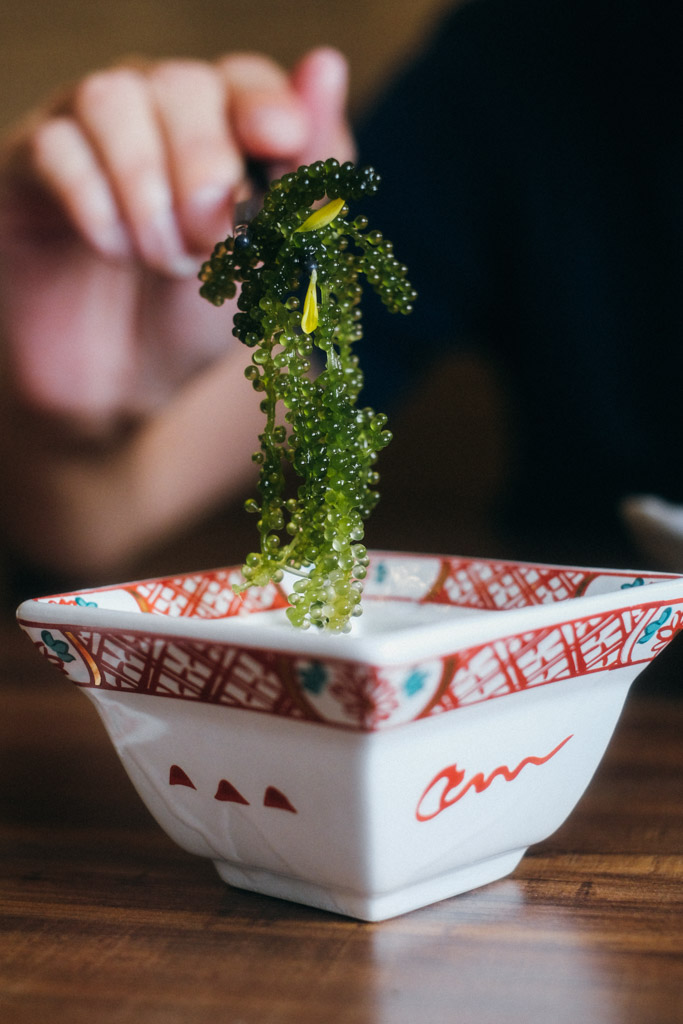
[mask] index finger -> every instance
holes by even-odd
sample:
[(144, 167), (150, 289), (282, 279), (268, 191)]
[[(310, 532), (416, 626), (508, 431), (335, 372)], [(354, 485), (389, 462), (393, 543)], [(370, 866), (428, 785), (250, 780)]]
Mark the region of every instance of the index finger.
[(218, 66), (226, 85), (229, 116), (234, 136), (246, 156), (269, 163), (292, 159), (303, 149), (309, 137), (310, 125), (306, 108), (291, 84), (288, 73), (268, 58), (255, 54), (234, 54), (219, 61)]

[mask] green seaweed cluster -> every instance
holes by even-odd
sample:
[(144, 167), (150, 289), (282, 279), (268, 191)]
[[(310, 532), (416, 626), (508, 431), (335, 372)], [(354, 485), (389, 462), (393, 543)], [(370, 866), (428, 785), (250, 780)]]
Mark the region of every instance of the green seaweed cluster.
[[(200, 271), (201, 295), (217, 305), (239, 293), (232, 332), (254, 352), (245, 374), (261, 397), (265, 423), (253, 460), (259, 465), (258, 499), (248, 499), (246, 508), (258, 515), (260, 550), (246, 556), (243, 588), (280, 581), (285, 571), (297, 574), (287, 614), (294, 625), (305, 628), (311, 625), (337, 632), (348, 631), (351, 618), (360, 614), (362, 585), (369, 559), (363, 542), (364, 522), (378, 501), (376, 459), (391, 439), (386, 416), (357, 403), (364, 379), (352, 346), (362, 337), (360, 302), (364, 277), (391, 312), (410, 313), (415, 293), (406, 277), (407, 269), (394, 255), (392, 243), (375, 230), (369, 230), (365, 215), (349, 219), (349, 205), (376, 193), (380, 178), (373, 169), (331, 159), (304, 166), (272, 182), (256, 215), (217, 246)], [(319, 360), (324, 368), (315, 374)]]

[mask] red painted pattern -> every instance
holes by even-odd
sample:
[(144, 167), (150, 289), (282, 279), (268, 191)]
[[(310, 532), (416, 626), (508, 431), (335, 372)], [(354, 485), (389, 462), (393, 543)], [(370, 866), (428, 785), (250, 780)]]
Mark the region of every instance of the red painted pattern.
[(170, 766), (169, 779), (169, 785), (178, 785), (185, 786), (192, 789), (196, 789), (195, 785), (184, 770), (179, 766), (175, 764)]
[[(571, 733), (544, 757), (529, 756), (525, 758), (512, 770), (503, 764), (486, 776), (480, 771), (465, 782), (466, 771), (459, 769), (456, 764), (448, 766), (440, 771), (429, 784), (419, 800), (416, 811), (417, 821), (424, 822), (430, 820), (463, 798), (471, 788), (480, 793), (489, 788), (497, 777), (501, 777), (510, 782), (517, 778), (523, 769), (530, 765), (542, 766), (558, 753), (572, 737)], [(441, 785), (445, 785), (439, 796), (437, 809), (427, 813), (421, 810), (423, 804)]]
[[(79, 685), (230, 706), (290, 718), (315, 721), (370, 732), (391, 725), (406, 702), (405, 682), (421, 666), (405, 665), (405, 674), (334, 657), (326, 664), (325, 695), (339, 706), (332, 719), (312, 698), (290, 654), (158, 634), (150, 627), (151, 617), (141, 616), (139, 630), (100, 629), (74, 623), (60, 627), (70, 656), (67, 660), (41, 639), (35, 641), (41, 653)], [(411, 714), (420, 719), (534, 687), (648, 661), (683, 628), (683, 599), (611, 608), (528, 630), (454, 652), (441, 658), (440, 684), (422, 703), (411, 694)], [(634, 580), (632, 574), (454, 558), (434, 560), (436, 570), (419, 601), (451, 604), (490, 611), (567, 601), (570, 616), (571, 601), (606, 576), (612, 586), (630, 587), (670, 576), (656, 575)], [(278, 587), (255, 588), (237, 597), (231, 587), (240, 577), (236, 568), (133, 583), (124, 587), (143, 610), (162, 616), (219, 619), (246, 612), (251, 614), (287, 605), (286, 597)], [(376, 556), (376, 572), (391, 573), (392, 555)], [(404, 598), (400, 574), (391, 583), (391, 597)], [(54, 631), (54, 623), (22, 622), (23, 626)], [(79, 596), (67, 593), (47, 601), (72, 602)], [(91, 595), (96, 591), (83, 591), (81, 601)]]
[(596, 577), (596, 573), (585, 569), (469, 559), (450, 558), (442, 560), (441, 571), (436, 582), (427, 596), (428, 601), (486, 610), (506, 610), (567, 600), (582, 594)]
[[(231, 646), (216, 642), (164, 636), (151, 631), (93, 630), (74, 625), (62, 633), (87, 665), (90, 679), (75, 679), (76, 685), (232, 706), (289, 718), (327, 721), (312, 705), (300, 683), (292, 655), (281, 652)], [(610, 610), (515, 634), (443, 656), (440, 687), (426, 705), (416, 707), (416, 716), (424, 718), (548, 683), (647, 662), (668, 643), (683, 624), (683, 600)], [(402, 699), (400, 688), (378, 667), (330, 658), (329, 694), (344, 708), (345, 720), (331, 723), (369, 732), (383, 728)], [(43, 641), (36, 641), (39, 651), (62, 672), (69, 675), (74, 663), (64, 663)], [(668, 621), (657, 629), (652, 643), (641, 644), (647, 626), (657, 622), (668, 607), (672, 610)], [(54, 624), (33, 622), (21, 624), (54, 630)]]
[(232, 783), (225, 779), (220, 779), (214, 799), (221, 801), (238, 803), (244, 805), (249, 805), (249, 801), (240, 793)]
[[(296, 814), (297, 810), (286, 795), (279, 789), (272, 785), (268, 785), (264, 793), (263, 806), (283, 810)], [(222, 802), (230, 802), (249, 806), (250, 803), (232, 783), (224, 778), (220, 778), (214, 798)], [(196, 790), (196, 787), (185, 771), (178, 764), (172, 764), (169, 773), (169, 786), (182, 786)]]
[(284, 810), (293, 813), (297, 813), (296, 809), (285, 794), (272, 785), (267, 787), (264, 797), (264, 806)]

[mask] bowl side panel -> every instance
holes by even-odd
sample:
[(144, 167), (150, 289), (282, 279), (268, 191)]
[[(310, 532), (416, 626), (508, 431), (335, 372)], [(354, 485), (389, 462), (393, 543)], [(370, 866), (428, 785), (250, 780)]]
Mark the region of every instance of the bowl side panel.
[(583, 794), (607, 747), (637, 669), (629, 667), (510, 696), (491, 704), (474, 706), (454, 715), (440, 715), (399, 729), (372, 735), (366, 784), (369, 800), (368, 890), (377, 893), (391, 892), (515, 850), (521, 850), (547, 837), (563, 823)]
[(216, 706), (169, 701), (151, 701), (142, 695), (89, 690), (114, 746), (138, 792), (157, 821), (176, 842), (190, 852), (219, 861), (281, 877), (362, 891), (366, 874), (366, 824), (363, 764), (367, 737), (357, 733)]
[(491, 880), (487, 864), (516, 862), (521, 852), (559, 827), (583, 793), (609, 741), (635, 670), (629, 668), (535, 692), (521, 693), (453, 715), (443, 715), (387, 732), (369, 735), (205, 705), (147, 701), (143, 695), (90, 691), (112, 740), (136, 788), (158, 822), (178, 844), (221, 865), (222, 876), (246, 887), (297, 900), (307, 891), (318, 905), (372, 918), (374, 900), (386, 915), (409, 900), (442, 898), (470, 885), (463, 878)]

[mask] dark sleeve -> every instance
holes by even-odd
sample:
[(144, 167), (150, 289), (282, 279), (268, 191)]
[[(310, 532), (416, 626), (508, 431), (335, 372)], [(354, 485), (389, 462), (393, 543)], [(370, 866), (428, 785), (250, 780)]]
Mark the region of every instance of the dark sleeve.
[(382, 408), (408, 388), (420, 370), (446, 346), (467, 344), (495, 352), (518, 407), (519, 481), (531, 481), (543, 467), (543, 491), (530, 485), (522, 497), (539, 514), (555, 514), (559, 506), (594, 517), (596, 499), (612, 509), (620, 495), (646, 490), (683, 501), (683, 474), (673, 471), (668, 440), (680, 435), (680, 382), (683, 371), (683, 132), (680, 114), (683, 4), (622, 0), (617, 17), (612, 0), (466, 0), (439, 28), (433, 41), (387, 93), (360, 132), (360, 156), (384, 177), (379, 194), (367, 204), (368, 219), (391, 238), (419, 294), (411, 317), (392, 317), (368, 302), (364, 337), (358, 348), (369, 404)]
[(409, 267), (409, 278), (419, 294), (412, 315), (388, 314), (372, 294), (364, 302), (364, 337), (358, 352), (366, 378), (365, 398), (372, 405), (385, 408), (403, 394), (447, 345), (481, 340), (492, 332), (490, 297), (498, 279), (495, 205), (497, 170), (491, 160), (484, 132), (486, 106), (492, 102), (477, 44), (460, 16), (441, 25), (430, 45), (384, 94), (376, 108), (359, 129), (359, 161), (373, 165), (382, 177), (380, 192), (367, 203), (366, 211), (371, 227), (381, 230), (394, 243), (396, 256)]

